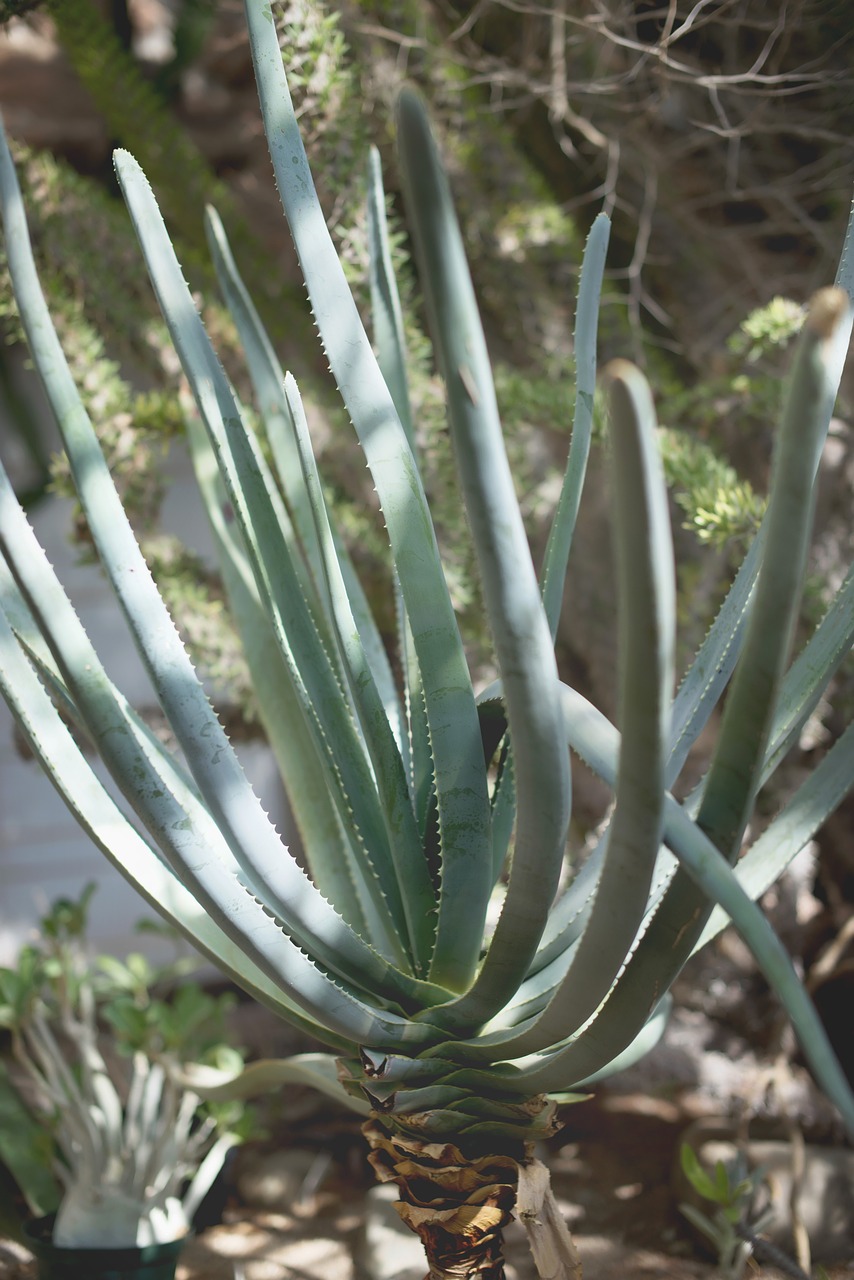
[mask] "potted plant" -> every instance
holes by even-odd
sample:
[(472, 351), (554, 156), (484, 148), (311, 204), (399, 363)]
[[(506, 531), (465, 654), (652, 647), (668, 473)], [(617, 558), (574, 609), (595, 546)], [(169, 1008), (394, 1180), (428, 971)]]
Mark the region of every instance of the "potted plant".
[(185, 976), (198, 962), (188, 957), (157, 969), (139, 952), (124, 959), (88, 955), (85, 936), (87, 908), (93, 885), (76, 901), (58, 900), (41, 922), (39, 943), (23, 947), (15, 968), (0, 969), (0, 1024), (11, 1032), (12, 1067), (0, 1075), (4, 1124), (0, 1133), (0, 1154), (39, 1217), (24, 1224), (25, 1239), (39, 1258), (43, 1278), (118, 1273), (151, 1278), (171, 1276), (195, 1211), (221, 1169), (227, 1153), (245, 1135), (248, 1118), (241, 1103), (208, 1104), (174, 1077), (177, 1069), (192, 1060), (240, 1073), (241, 1053), (227, 1045), (223, 1020), (229, 996), (213, 997)]
[[(557, 1128), (557, 1105), (649, 1049), (665, 1025), (669, 987), (689, 956), (731, 917), (788, 1009), (813, 1069), (854, 1133), (854, 1099), (786, 952), (755, 902), (854, 783), (854, 728), (850, 727), (765, 833), (742, 852), (755, 797), (796, 739), (854, 639), (851, 575), (801, 655), (790, 664), (818, 462), (851, 329), (852, 255), (808, 310), (781, 422), (767, 515), (720, 613), (674, 697), (675, 570), (651, 390), (639, 370), (622, 360), (607, 368), (620, 638), (616, 726), (559, 678), (553, 644), (590, 438), (596, 378), (596, 325), (609, 222), (595, 220), (582, 267), (577, 317), (575, 419), (566, 475), (543, 568), (535, 570), (503, 445), (487, 349), (445, 176), (422, 103), (411, 91), (401, 95), (397, 120), (401, 171), (494, 651), (495, 679), (476, 690), (448, 588), (421, 475), (378, 165), (370, 164), (374, 353), (317, 199), (285, 77), (273, 6), (246, 0), (247, 20), (272, 163), (326, 355), (370, 468), (388, 534), (399, 635), (393, 663), (326, 503), (296, 382), (283, 374), (213, 213), (208, 221), (212, 253), (255, 388), (255, 413), (244, 412), (209, 342), (146, 179), (129, 154), (116, 153), (116, 172), (189, 387), (187, 437), (267, 730), (303, 835), (307, 867), (284, 846), (253, 793), (149, 575), (63, 356), (39, 288), (11, 158), (0, 151), (0, 198), (9, 264), (32, 353), (58, 419), (93, 540), (182, 753), (179, 759), (148, 731), (110, 680), (0, 472), (0, 687), (53, 782), (97, 844), (151, 903), (258, 999), (329, 1046), (347, 1091), (372, 1108), (365, 1131), (379, 1178), (397, 1183), (401, 1215), (423, 1241), (433, 1274), (503, 1275), (501, 1229), (514, 1211), (523, 1219), (542, 1274), (579, 1275), (579, 1264), (533, 1144)], [(614, 787), (615, 805), (605, 838), (561, 889), (571, 803), (571, 751)], [(700, 787), (681, 804), (670, 790), (724, 692), (728, 692), (711, 765)], [(132, 823), (116, 805), (73, 742), (59, 709), (92, 740), (135, 815)], [(197, 1083), (227, 1093), (250, 1085), (213, 1070)], [(272, 1088), (285, 1076), (266, 1063), (250, 1083)]]

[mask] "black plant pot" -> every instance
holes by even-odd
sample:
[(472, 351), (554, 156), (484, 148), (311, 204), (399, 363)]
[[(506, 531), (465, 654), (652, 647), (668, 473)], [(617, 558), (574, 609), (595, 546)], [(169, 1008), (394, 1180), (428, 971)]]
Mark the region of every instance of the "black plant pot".
[(57, 1246), (52, 1241), (54, 1215), (30, 1220), (23, 1224), (23, 1234), (26, 1245), (38, 1259), (39, 1280), (174, 1280), (178, 1257), (188, 1237), (183, 1237), (175, 1241), (139, 1247), (82, 1248)]

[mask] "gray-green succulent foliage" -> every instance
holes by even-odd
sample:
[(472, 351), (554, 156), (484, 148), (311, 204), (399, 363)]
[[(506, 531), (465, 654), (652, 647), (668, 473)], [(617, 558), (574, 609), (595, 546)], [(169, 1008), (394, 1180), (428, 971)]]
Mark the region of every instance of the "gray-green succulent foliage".
[(757, 1214), (751, 1212), (766, 1173), (762, 1168), (749, 1169), (741, 1151), (731, 1163), (718, 1160), (712, 1173), (701, 1163), (693, 1146), (683, 1142), (680, 1153), (682, 1171), (689, 1185), (706, 1204), (701, 1208), (688, 1203), (680, 1203), (680, 1210), (692, 1225), (708, 1239), (717, 1252), (718, 1271), (723, 1280), (742, 1280), (753, 1251), (751, 1238), (755, 1239), (773, 1221), (774, 1211), (767, 1206)]
[[(551, 1105), (530, 1100), (571, 1091), (642, 1054), (662, 1031), (669, 986), (689, 956), (732, 917), (789, 1010), (814, 1069), (854, 1130), (854, 1101), (785, 952), (755, 902), (840, 801), (854, 780), (854, 730), (848, 730), (746, 854), (738, 858), (757, 792), (786, 755), (853, 641), (851, 574), (802, 654), (789, 666), (819, 460), (851, 328), (852, 263), (844, 262), (836, 289), (818, 295), (803, 329), (781, 425), (768, 511), (719, 615), (674, 697), (674, 562), (652, 397), (642, 373), (623, 360), (608, 366), (619, 633), (619, 725), (614, 726), (558, 675), (553, 642), (592, 430), (598, 298), (608, 238), (607, 218), (593, 223), (581, 274), (575, 340), (577, 395), (567, 471), (540, 578), (533, 566), (502, 441), (487, 350), (445, 177), (420, 99), (405, 90), (397, 112), (400, 167), (499, 677), (476, 692), (454, 615), (418, 465), (398, 298), (385, 235), (385, 205), (376, 156), (369, 172), (374, 347), (366, 335), (318, 203), (287, 87), (272, 10), (263, 0), (246, 0), (247, 19), (271, 158), (324, 349), (367, 461), (391, 548), (399, 635), (390, 659), (348, 555), (328, 513), (296, 381), (281, 369), (239, 276), (219, 219), (208, 212), (210, 249), (255, 385), (254, 432), (209, 343), (145, 177), (130, 155), (116, 152), (116, 172), (195, 404), (187, 409), (187, 436), (270, 744), (277, 755), (304, 846), (308, 870), (286, 848), (253, 794), (142, 560), (41, 298), (10, 155), (0, 158), (0, 194), (10, 269), (34, 360), (52, 401), (94, 542), (181, 751), (173, 755), (149, 730), (109, 679), (4, 478), (0, 484), (0, 683), (34, 750), (80, 823), (140, 893), (251, 994), (334, 1050), (349, 1085), (400, 1131), (492, 1145), (527, 1141), (551, 1125)], [(571, 752), (615, 789), (608, 831), (561, 890), (571, 806)], [(686, 756), (729, 689), (709, 773), (683, 804), (671, 796)], [(67, 722), (93, 742), (127, 803), (117, 805), (97, 779)]]
[(54, 1212), (53, 1243), (66, 1248), (145, 1246), (157, 1241), (171, 1241), (187, 1234), (195, 1212), (221, 1170), (228, 1153), (252, 1127), (239, 1101), (211, 1105), (176, 1078), (176, 1069), (189, 1063), (235, 1074), (242, 1066), (242, 1053), (226, 1044), (224, 1016), (230, 997), (210, 995), (186, 976), (198, 962), (190, 957), (156, 969), (140, 952), (125, 958), (90, 956), (85, 937), (88, 901), (95, 886), (90, 884), (77, 901), (57, 900), (39, 924), (39, 940), (22, 948), (15, 969), (0, 968), (0, 1026), (11, 1033), (13, 1072), (0, 1064), (0, 1157), (13, 1174), (32, 1212)]

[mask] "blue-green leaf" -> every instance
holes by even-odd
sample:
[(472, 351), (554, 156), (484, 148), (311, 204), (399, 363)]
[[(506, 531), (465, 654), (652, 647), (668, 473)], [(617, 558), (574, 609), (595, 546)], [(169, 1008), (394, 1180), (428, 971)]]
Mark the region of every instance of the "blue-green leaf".
[(329, 791), (327, 768), (285, 664), (269, 618), (261, 604), (255, 579), (220, 475), (208, 437), (193, 404), (184, 409), (187, 439), (199, 489), (205, 504), (234, 623), (240, 635), (266, 737), (278, 763), (288, 800), (316, 887), (359, 934), (368, 937), (362, 905), (369, 896), (363, 882), (365, 872), (352, 847), (352, 841)]
[(418, 832), (403, 760), (376, 685), (352, 609), (309, 438), (304, 412), (294, 380), (288, 375), (285, 388), (295, 427), (300, 460), (316, 527), (333, 630), (340, 651), (341, 665), (373, 768), (376, 784), (387, 825), (395, 875), (404, 911), (412, 955), (419, 973), (425, 971), (433, 947), (433, 922), (429, 909), (433, 899), (433, 890)]
[(553, 638), (557, 634), (568, 560), (589, 457), (597, 373), (597, 344), (599, 305), (611, 224), (606, 214), (600, 213), (593, 222), (584, 251), (579, 282), (574, 341), (576, 377), (576, 395), (572, 433), (567, 466), (546, 549), (543, 573), (543, 600)]
[(511, 1057), (542, 1049), (575, 1033), (606, 997), (633, 944), (645, 914), (662, 833), (675, 634), (675, 577), (666, 486), (656, 443), (656, 421), (650, 390), (641, 372), (623, 360), (608, 366), (610, 415), (614, 473), (614, 512), (619, 628), (619, 694), (621, 733), (616, 799), (599, 880), (581, 936), (555, 994), (534, 1026), (506, 1037), (502, 1049)]
[[(217, 923), (218, 911), (208, 913), (193, 892), (146, 841), (112, 799), (81, 752), (20, 649), (6, 617), (22, 617), (23, 604), (13, 598), (14, 589), (0, 561), (0, 687), (49, 778), (85, 832), (149, 904), (175, 924), (214, 963), (235, 978), (240, 985), (277, 1012), (284, 1012), (308, 1033), (328, 1039), (338, 1047), (345, 1047), (351, 1040), (329, 1032), (324, 1017), (313, 1017), (289, 997), (277, 974), (275, 979), (251, 959), (241, 937), (244, 926), (237, 911), (227, 912), (221, 923)], [(257, 903), (254, 929), (267, 918)], [(185, 850), (193, 845), (190, 834), (178, 845)], [(45, 668), (43, 678), (50, 681), (52, 672)], [(197, 844), (194, 851), (198, 860), (201, 850)]]
[[(478, 560), (485, 604), (499, 667), (513, 750), (517, 805), (516, 837), (505, 902), (483, 964), (471, 991), (442, 1010), (441, 1018), (449, 1025), (481, 1022), (496, 1012), (524, 976), (542, 932), (562, 864), (570, 807), (569, 763), (556, 700), (557, 672), (551, 638), (504, 447), (488, 354), (451, 197), (423, 105), (415, 93), (403, 91), (398, 104), (398, 134), (403, 185), (437, 354), (445, 382), (453, 444)], [(454, 896), (454, 916), (469, 902), (470, 870), (460, 883), (443, 839), (442, 892), (436, 956), (441, 957), (444, 940), (445, 901)], [(479, 886), (485, 873), (492, 888), (491, 850), (483, 867), (476, 870)], [(485, 856), (476, 847), (468, 861)], [(468, 928), (476, 926), (470, 909)]]
[[(275, 496), (258, 446), (244, 426), (230, 390), (180, 272), (175, 255), (146, 179), (130, 156), (116, 152), (116, 168), (160, 304), (213, 445), (226, 488), (240, 526), (260, 594), (308, 723), (316, 730), (322, 758), (326, 759), (330, 793), (340, 810), (340, 817), (355, 828), (357, 846), (369, 869), (365, 877), (377, 925), (374, 941), (394, 963), (404, 968), (409, 962), (400, 938), (405, 935), (405, 915), (393, 863), (391, 844), (368, 760), (335, 671), (304, 599), (275, 507)], [(282, 911), (276, 892), (275, 862), (264, 859), (264, 848), (257, 839), (253, 847), (240, 805), (226, 815), (231, 825), (242, 834), (242, 855), (255, 863), (268, 898)], [(191, 747), (180, 738), (192, 768), (195, 757)]]
[(824, 409), (830, 393), (830, 362), (845, 335), (848, 303), (841, 291), (825, 290), (813, 299), (795, 359), (774, 462), (762, 564), (742, 654), (727, 698), (717, 744), (705, 786), (697, 821), (731, 862), (735, 860), (758, 786), (771, 718), (798, 611), (814, 503), (814, 479), (827, 428)]
[(369, 249), (369, 278), (373, 335), (378, 362), (411, 448), (416, 451), (409, 387), (403, 317), (399, 292), (393, 266), (388, 231), (380, 155), (376, 147), (371, 147), (369, 155), (367, 182), (367, 218)]
[(315, 317), (334, 376), (363, 447), (383, 511), (418, 658), (434, 760), (444, 859), (454, 869), (462, 891), (446, 895), (439, 928), (450, 941), (431, 973), (432, 980), (457, 991), (467, 985), (477, 964), (489, 882), (480, 869), (488, 861), (489, 809), (484, 766), (478, 750), (479, 731), (473, 690), (440, 559), (424, 490), (405, 433), (363, 327), (319, 205), (289, 93), (274, 23), (262, 6), (249, 3), (246, 11), (260, 100), (279, 190), (294, 240)]

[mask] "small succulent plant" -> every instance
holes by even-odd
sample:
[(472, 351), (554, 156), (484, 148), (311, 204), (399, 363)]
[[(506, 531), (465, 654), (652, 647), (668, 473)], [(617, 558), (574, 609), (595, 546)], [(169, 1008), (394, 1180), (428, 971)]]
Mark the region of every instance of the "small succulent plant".
[[(15, 969), (0, 968), (0, 1025), (11, 1032), (13, 1071), (0, 1071), (0, 1104), (3, 1110), (0, 1151), (35, 1213), (55, 1212), (52, 1240), (62, 1248), (131, 1247), (180, 1239), (189, 1229), (195, 1211), (221, 1169), (229, 1150), (245, 1136), (247, 1117), (239, 1101), (213, 1107), (175, 1079), (175, 1069), (193, 1062), (240, 1074), (243, 1056), (226, 1044), (224, 997), (213, 997), (186, 976), (187, 963), (155, 968), (138, 952), (121, 961), (111, 956), (91, 957), (86, 944), (87, 906), (94, 886), (89, 886), (77, 901), (58, 900), (40, 923), (40, 941), (23, 947)], [(157, 987), (181, 979), (167, 999), (157, 993)]]

